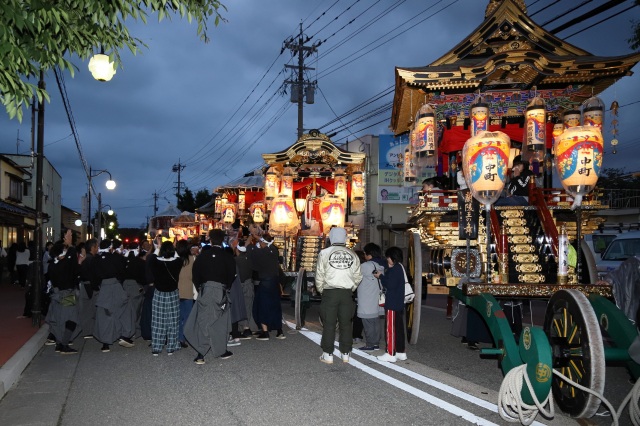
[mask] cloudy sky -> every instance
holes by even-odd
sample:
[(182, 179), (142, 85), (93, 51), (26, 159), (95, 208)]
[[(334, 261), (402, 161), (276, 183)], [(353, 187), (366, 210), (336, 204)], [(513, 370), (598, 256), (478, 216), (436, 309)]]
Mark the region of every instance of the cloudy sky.
[[(328, 134), (338, 127), (340, 131), (333, 139), (338, 144), (362, 135), (389, 133), (390, 109), (361, 123), (359, 118), (392, 102), (395, 66), (424, 66), (434, 61), (481, 25), (488, 0), (271, 0), (227, 0), (226, 22), (210, 30), (211, 43), (200, 42), (195, 25), (176, 18), (158, 23), (152, 18), (147, 26), (131, 21), (131, 33), (149, 45), (138, 57), (123, 51), (123, 66), (108, 84), (93, 80), (85, 62), (75, 60), (78, 70), (74, 78), (65, 72), (64, 81), (83, 154), (88, 164), (95, 170), (107, 169), (117, 183), (115, 191), (106, 191), (106, 174), (94, 178), (94, 187), (117, 213), (121, 226), (141, 226), (153, 213), (154, 193), (158, 194), (159, 210), (175, 202), (177, 174), (171, 170), (179, 162), (185, 166), (180, 179), (194, 192), (224, 184), (263, 164), (260, 153), (280, 151), (295, 142), (297, 133), (297, 109), (279, 89), (289, 76), (284, 64), (294, 64), (290, 51), (281, 52), (285, 39), (298, 34), (300, 22), (312, 42), (322, 41), (317, 54), (307, 59), (308, 78), (319, 82), (314, 105), (304, 105), (304, 129), (319, 128)], [(46, 105), (45, 155), (63, 177), (62, 203), (80, 212), (82, 195), (87, 193), (87, 182), (54, 76), (51, 72), (46, 79), (52, 102)], [(640, 73), (620, 81), (600, 96), (608, 108), (615, 98), (621, 104), (618, 154), (610, 154), (610, 116), (607, 112), (605, 167), (623, 167), (630, 171), (640, 170), (637, 160), (640, 154)], [(589, 29), (585, 28), (634, 4), (629, 0), (613, 10), (556, 34), (571, 43), (596, 55), (611, 56), (631, 53), (626, 40), (631, 36), (631, 20), (640, 20), (640, 8), (636, 7)], [(22, 125), (2, 112), (0, 116), (0, 153), (30, 153), (30, 116), (26, 112)], [(528, 13), (540, 25), (558, 16), (566, 15), (544, 26), (549, 30), (576, 16), (565, 12), (577, 3), (573, 0), (527, 0)], [(331, 122), (362, 103), (390, 92), (338, 122)], [(592, 9), (606, 0), (595, 0), (579, 12)]]

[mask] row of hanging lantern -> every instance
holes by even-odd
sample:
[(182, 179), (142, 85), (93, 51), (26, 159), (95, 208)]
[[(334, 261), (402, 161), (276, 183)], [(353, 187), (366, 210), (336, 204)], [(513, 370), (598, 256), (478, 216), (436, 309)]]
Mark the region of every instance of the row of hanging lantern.
[(554, 138), (554, 147), (556, 159), (556, 167), (564, 189), (575, 198), (572, 209), (580, 206), (583, 196), (591, 192), (595, 187), (602, 167), (604, 151), (604, 139), (602, 133), (602, 128), (604, 124), (604, 105), (601, 99), (597, 97), (591, 97), (583, 103), (581, 111), (574, 110), (565, 112), (563, 116), (564, 131)]
[[(602, 166), (603, 154), (603, 139), (602, 132), (604, 112), (604, 104), (598, 97), (592, 97), (583, 103), (581, 111), (569, 110), (564, 113), (562, 122), (555, 125), (553, 131), (554, 146), (557, 170), (563, 186), (568, 193), (575, 198), (574, 207), (580, 203), (582, 197), (590, 192), (595, 186)], [(480, 98), (471, 106), (471, 136), (463, 149), (463, 166), (468, 185), (477, 200), (488, 206), (497, 199), (504, 185), (508, 163), (510, 145), (508, 136), (501, 132), (486, 132), (488, 117), (488, 107)], [(522, 157), (531, 164), (543, 164), (546, 146), (546, 110), (544, 100), (535, 96), (528, 104), (525, 115), (525, 126)]]
[[(300, 220), (295, 212), (302, 213), (306, 210), (309, 199), (293, 199), (293, 183), (295, 176), (293, 169), (286, 166), (283, 173), (280, 177), (276, 168), (272, 166), (265, 175), (265, 208), (271, 211), (269, 222), (270, 231), (278, 233), (294, 233), (300, 226)], [(348, 182), (344, 167), (335, 167), (333, 175), (334, 181), (334, 193), (323, 196), (319, 203), (320, 214), (323, 225), (323, 232), (327, 232), (331, 226), (344, 226), (345, 220), (346, 204), (348, 195), (347, 186)], [(364, 200), (364, 184), (362, 171), (357, 170), (352, 173), (352, 199)], [(264, 215), (265, 209), (258, 212)]]
[(409, 143), (404, 153), (403, 164), (403, 169), (404, 181), (410, 184), (415, 183), (420, 172), (420, 168), (424, 165), (421, 159), (426, 158), (437, 158), (436, 124), (436, 115), (432, 106), (424, 103), (418, 111), (415, 118), (414, 125), (409, 133)]

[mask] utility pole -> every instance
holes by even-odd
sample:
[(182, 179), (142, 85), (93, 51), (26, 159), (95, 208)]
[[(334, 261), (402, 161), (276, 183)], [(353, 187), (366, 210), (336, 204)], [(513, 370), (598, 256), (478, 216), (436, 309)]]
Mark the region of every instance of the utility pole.
[(172, 170), (173, 172), (177, 172), (178, 176), (176, 190), (177, 203), (181, 202), (180, 201), (181, 191), (183, 183), (181, 181), (181, 171), (187, 166), (182, 164), (181, 165), (180, 158), (178, 163), (173, 165)]
[(303, 125), (303, 100), (308, 104), (314, 104), (314, 92), (317, 84), (317, 80), (313, 81), (305, 80), (304, 75), (304, 70), (313, 70), (316, 68), (305, 67), (304, 62), (305, 58), (316, 52), (317, 48), (320, 44), (319, 42), (315, 43), (309, 47), (304, 44), (310, 40), (305, 40), (302, 28), (302, 23), (300, 23), (300, 31), (297, 40), (292, 38), (286, 40), (284, 46), (298, 56), (298, 65), (285, 65), (285, 68), (292, 70), (291, 78), (284, 81), (291, 86), (291, 96), (290, 98), (292, 103), (297, 103), (298, 109), (298, 129), (297, 127), (298, 138), (300, 138), (304, 132)]
[[(43, 156), (44, 138), (45, 112), (44, 101), (40, 101), (37, 108), (38, 113), (37, 122), (37, 147), (36, 170), (36, 201), (35, 205), (36, 211), (35, 229), (34, 236), (36, 240), (36, 253), (35, 264), (36, 272), (34, 275), (33, 292), (34, 296), (32, 308), (32, 325), (36, 327), (40, 327), (42, 318), (41, 312), (42, 306), (42, 282), (41, 278), (42, 272), (43, 240), (43, 234), (42, 230), (43, 222), (43, 186), (44, 182), (43, 171)], [(40, 90), (45, 90), (44, 73), (40, 70), (38, 86)]]
[(152, 215), (156, 216), (158, 209), (157, 204), (159, 196), (156, 191), (155, 193), (154, 191), (153, 195), (154, 201), (154, 211), (153, 209), (154, 214)]

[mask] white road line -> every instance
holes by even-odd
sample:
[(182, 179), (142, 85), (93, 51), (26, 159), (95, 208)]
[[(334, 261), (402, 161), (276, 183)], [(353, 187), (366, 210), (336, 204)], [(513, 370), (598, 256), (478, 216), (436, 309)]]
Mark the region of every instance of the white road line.
[[(442, 408), (471, 422), (474, 422), (480, 425), (495, 425), (492, 422), (467, 411), (460, 409), (445, 401), (430, 394), (400, 381), (363, 364), (352, 357), (349, 364), (379, 379), (388, 383), (438, 407)], [(380, 361), (374, 356), (363, 351), (355, 349), (351, 352), (392, 370), (447, 393), (498, 414), (498, 409), (497, 405), (476, 397), (445, 384), (394, 364)], [(300, 333), (315, 343), (320, 345), (321, 335), (305, 328), (300, 331)], [(531, 424), (538, 426), (545, 426), (544, 423), (535, 421)], [(336, 349), (333, 354), (340, 360), (340, 352)], [(288, 326), (295, 329), (295, 324), (285, 321)]]

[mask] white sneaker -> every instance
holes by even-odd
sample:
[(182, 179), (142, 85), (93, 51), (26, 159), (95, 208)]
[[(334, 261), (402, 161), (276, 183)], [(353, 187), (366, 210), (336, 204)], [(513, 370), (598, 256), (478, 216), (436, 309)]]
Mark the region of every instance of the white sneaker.
[(391, 355), (387, 353), (382, 354), (384, 355), (378, 356), (377, 355), (377, 359), (380, 361), (395, 363), (397, 359), (396, 356)]
[(397, 360), (402, 361), (403, 361), (407, 360), (407, 356), (406, 353), (401, 353), (397, 352), (396, 355)]
[(350, 360), (350, 353), (342, 353), (341, 356), (342, 360), (344, 363), (348, 363)]
[(227, 346), (237, 346), (241, 345), (240, 339), (238, 338), (233, 338), (230, 336), (227, 343)]
[(323, 353), (320, 357), (320, 361), (324, 363), (331, 364), (333, 363), (333, 355), (325, 352), (323, 352)]

